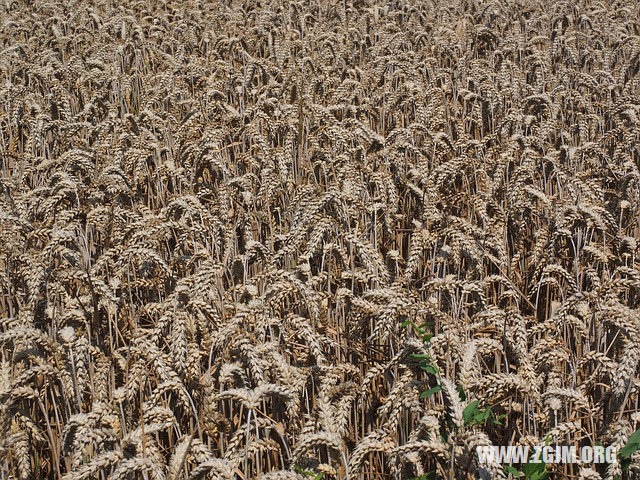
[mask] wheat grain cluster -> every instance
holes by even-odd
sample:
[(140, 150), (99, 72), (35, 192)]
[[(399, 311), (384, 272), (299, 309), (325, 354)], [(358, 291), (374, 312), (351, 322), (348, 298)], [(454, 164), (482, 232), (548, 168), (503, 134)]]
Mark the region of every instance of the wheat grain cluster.
[[(640, 2), (499, 0), (139, 0), (5, 0), (0, 15), (0, 478), (17, 480), (376, 479), (640, 479), (640, 260)], [(476, 446), (553, 445), (612, 445), (624, 452), (611, 464), (504, 465), (478, 462)]]

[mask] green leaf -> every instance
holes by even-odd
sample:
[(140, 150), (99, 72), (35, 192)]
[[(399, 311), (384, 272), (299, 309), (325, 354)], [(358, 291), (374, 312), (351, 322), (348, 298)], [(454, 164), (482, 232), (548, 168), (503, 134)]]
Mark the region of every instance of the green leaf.
[(509, 465), (505, 465), (504, 467), (505, 473), (513, 475), (513, 477), (517, 478), (521, 477), (525, 474), (524, 473)]
[(618, 456), (624, 459), (626, 458), (630, 458), (639, 448), (640, 450), (640, 444), (631, 444), (627, 443), (618, 453)]
[(442, 386), (440, 385), (436, 385), (435, 387), (431, 388), (430, 389), (423, 392), (419, 395), (419, 398), (425, 398), (430, 396), (442, 390)]
[(634, 432), (629, 438), (627, 442), (623, 448), (618, 452), (618, 456), (622, 458), (628, 458), (640, 448), (640, 429)]
[(487, 407), (482, 413), (480, 421), (480, 423), (484, 423), (488, 420), (494, 416), (491, 407)]
[(485, 424), (491, 419), (493, 424), (501, 424), (499, 421), (495, 420), (495, 415), (490, 406), (485, 409), (478, 409), (478, 402), (474, 401), (467, 405), (463, 412), (463, 418), (465, 425), (469, 425), (476, 424), (480, 425)]
[[(321, 480), (325, 474), (321, 472), (321, 473), (317, 475), (312, 471), (308, 471), (303, 469), (299, 466), (294, 464), (294, 468), (297, 472), (306, 477), (311, 477), (315, 480)], [(319, 477), (317, 476), (320, 475)]]
[(429, 359), (429, 356), (426, 354), (411, 354), (410, 353), (409, 358), (416, 360), (425, 360)]
[(640, 429), (638, 429), (630, 436), (627, 443), (629, 443), (640, 444)]
[(545, 480), (549, 477), (546, 471), (546, 463), (527, 463), (522, 466), (522, 470), (528, 480)]
[(465, 392), (462, 386), (461, 385), (457, 385), (457, 387), (456, 387), (462, 401), (466, 401), (467, 397)]
[(412, 324), (412, 321), (410, 320), (406, 320), (401, 323), (401, 327), (405, 327)]
[(506, 418), (507, 416), (507, 414), (502, 414), (495, 416), (496, 417), (492, 420), (492, 424), (495, 425), (503, 425), (502, 420)]
[(306, 471), (301, 467), (298, 465), (294, 465), (294, 469), (299, 473), (302, 475), (306, 476), (310, 474), (312, 474), (312, 472)]
[(478, 401), (472, 401), (463, 411), (463, 418), (465, 425), (466, 425), (470, 424), (476, 414), (476, 413), (478, 409)]
[(436, 472), (432, 472), (434, 471), (421, 475), (422, 476), (412, 478), (411, 480), (435, 480), (436, 478)]
[(429, 373), (435, 376), (438, 376), (438, 370), (433, 366), (424, 362), (422, 363), (425, 363), (420, 365), (423, 370), (427, 373)]

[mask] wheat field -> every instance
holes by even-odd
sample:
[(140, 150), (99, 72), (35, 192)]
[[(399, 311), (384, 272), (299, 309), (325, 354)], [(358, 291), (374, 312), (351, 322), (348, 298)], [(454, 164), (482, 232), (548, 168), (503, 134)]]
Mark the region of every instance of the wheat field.
[[(122, 0), (3, 0), (0, 17), (0, 479), (124, 480), (271, 479), (527, 479), (632, 480), (640, 478), (640, 119), (640, 1), (429, 0)], [(478, 464), (478, 445), (539, 445), (616, 446), (621, 454), (609, 464)]]

